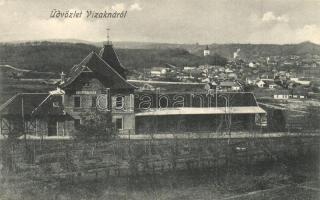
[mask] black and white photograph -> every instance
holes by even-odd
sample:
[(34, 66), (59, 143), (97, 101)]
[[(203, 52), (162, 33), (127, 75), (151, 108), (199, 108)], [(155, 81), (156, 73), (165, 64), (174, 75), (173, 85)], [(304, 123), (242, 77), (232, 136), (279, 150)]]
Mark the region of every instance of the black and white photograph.
[(86, 0), (0, 0), (0, 200), (270, 200), (320, 200), (320, 0)]

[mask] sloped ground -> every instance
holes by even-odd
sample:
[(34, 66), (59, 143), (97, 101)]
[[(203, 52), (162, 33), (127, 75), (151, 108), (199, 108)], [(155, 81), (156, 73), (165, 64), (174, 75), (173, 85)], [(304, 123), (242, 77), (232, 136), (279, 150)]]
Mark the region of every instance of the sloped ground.
[(183, 200), (204, 199), (232, 199), (236, 200), (249, 199), (279, 199), (283, 200), (290, 199), (319, 199), (320, 195), (319, 166), (313, 162), (306, 162), (295, 165), (274, 163), (276, 164), (261, 163), (247, 168), (233, 168), (228, 171), (224, 169), (215, 172), (208, 170), (189, 171), (172, 173), (167, 173), (159, 175), (147, 175), (135, 177), (113, 177), (106, 179), (86, 180), (75, 179), (73, 182), (66, 180), (28, 180), (24, 178), (2, 177), (0, 187), (0, 200), (13, 199), (18, 200), (22, 199), (26, 200), (41, 199), (55, 200), (78, 199), (88, 200), (99, 199), (121, 199), (144, 200), (156, 199), (163, 200), (179, 199)]

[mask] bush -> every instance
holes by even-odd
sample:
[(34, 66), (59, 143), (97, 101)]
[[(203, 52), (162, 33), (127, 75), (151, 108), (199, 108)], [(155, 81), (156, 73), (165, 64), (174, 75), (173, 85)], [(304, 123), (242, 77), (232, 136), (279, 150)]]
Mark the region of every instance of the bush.
[(81, 115), (82, 124), (76, 129), (78, 130), (75, 136), (76, 138), (81, 139), (111, 139), (114, 135), (113, 125), (111, 119), (111, 114), (94, 112), (86, 112)]

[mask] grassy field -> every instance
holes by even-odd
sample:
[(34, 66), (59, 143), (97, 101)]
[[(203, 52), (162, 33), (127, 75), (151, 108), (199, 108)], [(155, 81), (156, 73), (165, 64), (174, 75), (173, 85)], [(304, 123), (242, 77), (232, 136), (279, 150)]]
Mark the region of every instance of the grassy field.
[[(248, 199), (279, 199), (283, 200), (288, 199), (320, 199), (319, 164), (309, 161), (298, 161), (293, 164), (271, 163), (266, 162), (256, 166), (242, 167), (235, 167), (226, 172), (226, 168), (218, 171), (207, 170), (187, 171), (176, 173), (172, 172), (164, 174), (139, 176), (140, 177), (129, 177), (89, 180), (83, 180), (77, 179), (72, 182), (64, 180), (39, 180), (29, 179), (12, 175), (7, 176), (1, 175), (0, 169), (0, 200), (30, 200), (39, 199), (66, 200), (121, 199), (144, 200), (156, 199), (158, 200), (173, 199), (183, 200), (206, 199), (233, 199), (237, 200)], [(0, 105), (2, 103), (18, 92), (46, 92), (49, 90), (54, 89), (54, 85), (49, 85), (13, 79), (9, 79), (0, 75)], [(300, 103), (293, 104), (292, 107), (298, 110)]]
[(164, 174), (139, 176), (133, 177), (110, 177), (107, 179), (95, 179), (89, 180), (75, 179), (71, 182), (70, 180), (32, 180), (19, 177), (14, 178), (2, 177), (0, 188), (0, 199), (4, 200), (8, 199), (23, 200), (43, 199), (62, 200), (68, 199), (73, 200), (114, 199), (151, 200), (155, 199), (160, 200), (188, 200), (201, 199), (205, 200), (214, 199), (232, 199), (236, 200), (253, 199), (279, 199), (283, 200), (290, 199), (319, 199), (320, 195), (319, 168), (319, 164), (311, 161), (309, 162), (295, 162), (295, 165), (289, 165), (277, 163), (263, 162), (251, 167), (235, 167), (229, 170), (221, 169), (219, 171), (203, 170), (172, 172)]

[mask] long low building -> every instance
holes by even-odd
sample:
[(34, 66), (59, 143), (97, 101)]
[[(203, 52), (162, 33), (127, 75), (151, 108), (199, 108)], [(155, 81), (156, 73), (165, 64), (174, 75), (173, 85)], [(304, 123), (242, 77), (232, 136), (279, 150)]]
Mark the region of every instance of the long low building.
[(98, 121), (97, 116), (102, 116), (107, 130), (114, 131), (119, 134), (155, 134), (159, 133), (208, 132), (231, 131), (229, 130), (242, 131), (251, 130), (265, 125), (266, 113), (257, 103), (253, 93), (239, 92), (222, 92), (202, 89), (203, 91), (166, 92), (158, 89), (145, 91), (137, 88), (135, 84), (126, 80), (127, 70), (122, 66), (112, 45), (109, 41), (99, 53), (92, 52), (79, 63), (72, 68), (68, 76), (62, 74), (57, 90), (46, 93), (22, 93), (16, 95), (0, 106), (1, 131), (2, 135), (27, 133), (32, 135), (57, 136), (72, 136), (78, 132), (81, 126)]

